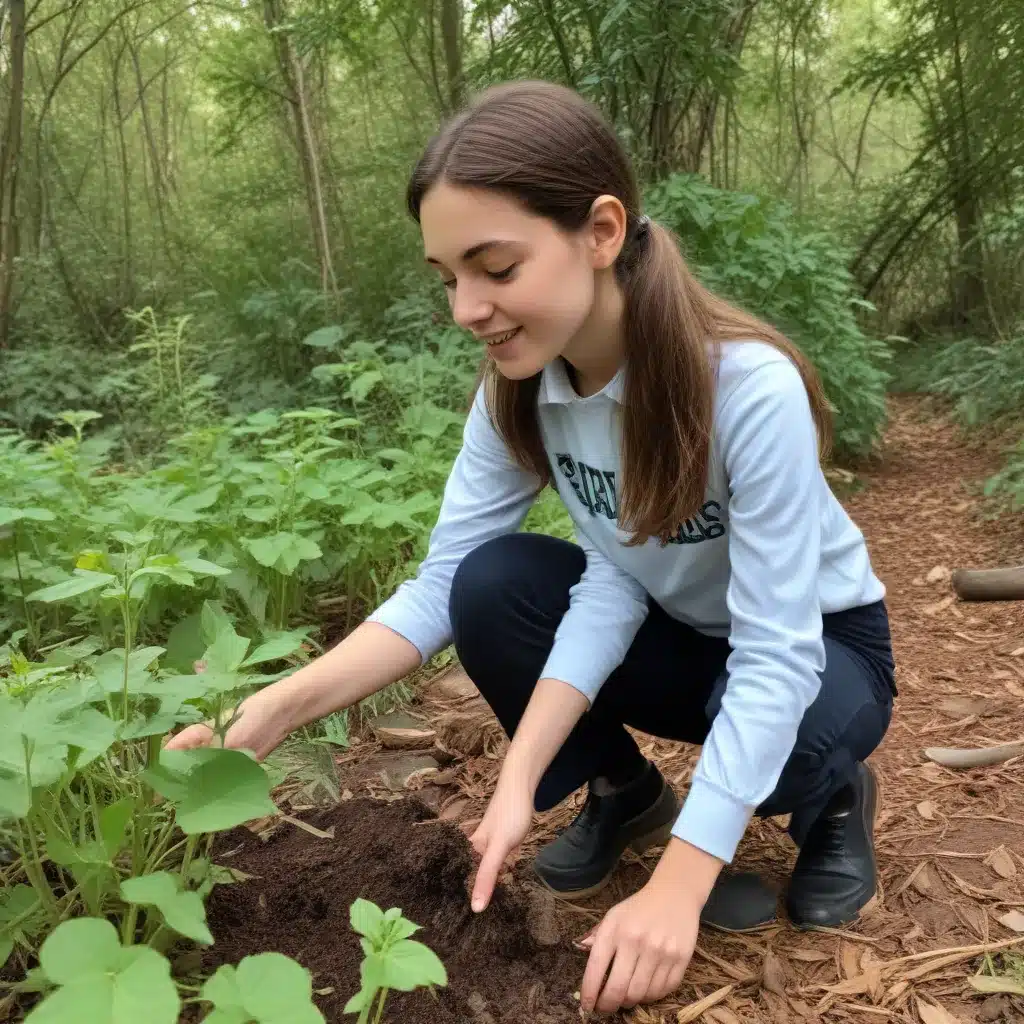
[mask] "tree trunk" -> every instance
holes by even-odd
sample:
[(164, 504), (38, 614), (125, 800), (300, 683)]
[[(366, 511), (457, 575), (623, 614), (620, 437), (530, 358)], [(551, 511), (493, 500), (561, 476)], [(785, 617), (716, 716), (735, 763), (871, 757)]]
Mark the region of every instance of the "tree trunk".
[(289, 36), (283, 31), (273, 31), (285, 22), (284, 0), (264, 0), (264, 16), (266, 25), (272, 32), (280, 71), (287, 88), (295, 129), (295, 141), (304, 179), (311, 227), (320, 270), (321, 288), (326, 296), (337, 296), (338, 287), (333, 262), (316, 139), (312, 124), (311, 104), (303, 64)]
[(26, 16), (24, 0), (9, 0), (9, 22), (11, 49), (8, 106), (0, 155), (0, 350), (7, 349), (10, 335), (14, 273), (14, 262), (18, 255), (17, 189), (21, 151), (22, 121), (24, 99), (24, 68), (26, 37)]
[(464, 84), (462, 68), (462, 0), (441, 0), (441, 33), (446, 65), (449, 108), (454, 112), (462, 107), (464, 99)]

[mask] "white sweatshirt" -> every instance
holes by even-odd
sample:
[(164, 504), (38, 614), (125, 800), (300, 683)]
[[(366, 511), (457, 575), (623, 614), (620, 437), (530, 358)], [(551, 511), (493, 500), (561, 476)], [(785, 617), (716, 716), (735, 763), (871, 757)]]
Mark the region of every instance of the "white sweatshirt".
[[(617, 524), (621, 408), (624, 400), (623, 370), (600, 392), (583, 399), (575, 393), (561, 360), (544, 368), (537, 412), (558, 491), (573, 520), (588, 562), (560, 625), (541, 677), (560, 679), (593, 700), (609, 675), (622, 661), (647, 613), (648, 594), (671, 616), (707, 634), (729, 637), (728, 682), (721, 708), (712, 725), (673, 834), (729, 863), (756, 807), (772, 793), (793, 748), (799, 723), (817, 694), (824, 657), (821, 615), (880, 600), (886, 591), (873, 572), (862, 534), (833, 495), (819, 464), (816, 431), (803, 382), (791, 360), (772, 346), (754, 341), (724, 344), (718, 376), (706, 499), (697, 518), (684, 522), (672, 544), (623, 545), (628, 536)], [(489, 419), (481, 388), (471, 410), (426, 557), (417, 574), (369, 617), (409, 639), (426, 660), (452, 642), (447, 599), (455, 571), (464, 556), (487, 539), (518, 530), (538, 492), (537, 477), (517, 466)], [(664, 685), (685, 685), (685, 672)]]

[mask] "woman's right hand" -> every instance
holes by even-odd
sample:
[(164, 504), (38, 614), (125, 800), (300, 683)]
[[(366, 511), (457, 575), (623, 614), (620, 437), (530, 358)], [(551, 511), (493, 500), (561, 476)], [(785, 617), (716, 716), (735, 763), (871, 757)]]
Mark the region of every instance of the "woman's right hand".
[[(286, 709), (270, 687), (247, 698), (240, 706), (238, 717), (226, 732), (224, 744), (226, 748), (251, 750), (260, 762), (267, 756), (285, 739), (289, 732)], [(166, 750), (182, 750), (213, 746), (221, 743), (208, 722), (190, 726), (173, 736), (165, 745)]]

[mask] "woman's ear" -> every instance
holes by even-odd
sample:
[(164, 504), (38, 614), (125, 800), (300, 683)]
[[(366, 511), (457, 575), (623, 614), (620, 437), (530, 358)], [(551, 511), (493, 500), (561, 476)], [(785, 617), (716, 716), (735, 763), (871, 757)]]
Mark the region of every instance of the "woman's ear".
[(626, 235), (627, 213), (621, 201), (616, 197), (609, 195), (602, 195), (593, 201), (587, 227), (588, 243), (592, 251), (592, 264), (595, 269), (606, 269), (615, 263), (623, 247)]

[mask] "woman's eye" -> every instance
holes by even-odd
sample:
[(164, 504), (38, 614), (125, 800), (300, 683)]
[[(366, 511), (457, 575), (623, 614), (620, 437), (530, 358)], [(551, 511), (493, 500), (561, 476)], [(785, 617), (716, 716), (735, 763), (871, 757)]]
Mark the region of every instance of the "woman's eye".
[(511, 278), (518, 265), (519, 264), (513, 263), (508, 267), (499, 271), (488, 271), (488, 276), (497, 281), (506, 281)]
[(444, 288), (448, 290), (454, 290), (456, 286), (456, 279), (451, 279), (442, 281)]

